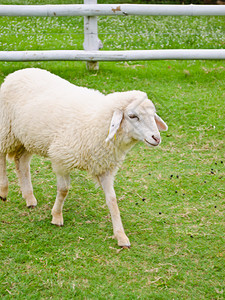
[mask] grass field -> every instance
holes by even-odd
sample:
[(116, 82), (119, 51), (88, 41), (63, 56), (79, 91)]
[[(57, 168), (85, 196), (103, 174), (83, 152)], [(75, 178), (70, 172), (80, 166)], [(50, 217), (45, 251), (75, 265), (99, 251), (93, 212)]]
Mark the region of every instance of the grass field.
[[(48, 160), (35, 156), (32, 161), (32, 175), (34, 190), (39, 206), (31, 211), (27, 209), (20, 193), (13, 163), (8, 163), (8, 174), (10, 184), (8, 202), (0, 202), (0, 291), (1, 299), (198, 299), (225, 299), (225, 241), (224, 237), (225, 223), (224, 219), (225, 201), (225, 125), (224, 121), (225, 91), (225, 61), (159, 61), (155, 62), (100, 63), (100, 72), (88, 72), (83, 62), (60, 62), (0, 63), (0, 82), (8, 74), (15, 70), (31, 66), (47, 69), (78, 85), (97, 89), (104, 93), (137, 89), (145, 91), (154, 102), (159, 114), (168, 124), (170, 130), (162, 134), (162, 145), (152, 150), (139, 143), (128, 155), (116, 178), (115, 185), (124, 226), (132, 245), (131, 250), (120, 250), (112, 236), (112, 225), (103, 192), (97, 188), (84, 172), (74, 170), (71, 176), (71, 189), (64, 207), (64, 227), (60, 228), (51, 225), (51, 211), (56, 193), (56, 180)], [(225, 20), (221, 17), (200, 18), (172, 17), (132, 17), (121, 19), (101, 17), (99, 21), (100, 35), (106, 49), (214, 48), (225, 48)], [(0, 22), (0, 50), (63, 49), (82, 49), (83, 38), (82, 18), (11, 18), (1, 17)]]

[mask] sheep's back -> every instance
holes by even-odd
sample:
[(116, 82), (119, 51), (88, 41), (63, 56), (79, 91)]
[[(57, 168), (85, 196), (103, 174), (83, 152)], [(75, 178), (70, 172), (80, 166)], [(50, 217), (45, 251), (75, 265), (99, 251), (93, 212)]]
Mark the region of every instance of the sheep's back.
[[(8, 76), (2, 86), (1, 91), (1, 103), (5, 108), (11, 123), (11, 129), (15, 137), (24, 145), (27, 150), (31, 152), (48, 156), (50, 147), (51, 149), (56, 144), (61, 147), (61, 152), (65, 151), (65, 144), (69, 152), (74, 151), (84, 151), (88, 143), (93, 143), (93, 134), (96, 140), (99, 136), (104, 139), (107, 132), (102, 135), (102, 131), (109, 127), (110, 117), (106, 115), (111, 113), (107, 108), (106, 97), (100, 92), (81, 87), (76, 86), (59, 77), (44, 70), (36, 69), (24, 69), (16, 72)], [(105, 129), (101, 129), (103, 125)], [(78, 146), (79, 142), (82, 146)]]

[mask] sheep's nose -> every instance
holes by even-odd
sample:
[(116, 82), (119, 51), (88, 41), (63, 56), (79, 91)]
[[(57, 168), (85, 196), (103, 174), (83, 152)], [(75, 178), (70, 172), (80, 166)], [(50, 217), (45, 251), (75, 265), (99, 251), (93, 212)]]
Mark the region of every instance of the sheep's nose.
[(158, 145), (160, 142), (160, 138), (156, 137), (157, 136), (152, 135), (152, 137), (156, 142)]

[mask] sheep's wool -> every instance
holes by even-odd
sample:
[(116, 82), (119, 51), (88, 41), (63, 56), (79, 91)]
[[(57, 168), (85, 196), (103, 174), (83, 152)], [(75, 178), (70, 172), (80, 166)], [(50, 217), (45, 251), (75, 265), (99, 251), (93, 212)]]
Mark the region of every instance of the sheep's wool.
[(98, 91), (76, 86), (61, 78), (44, 70), (31, 68), (14, 72), (14, 73), (7, 76), (1, 87), (0, 98), (0, 153), (8, 153), (11, 157), (25, 148), (29, 152), (49, 157), (52, 162), (54, 169), (59, 173), (70, 172), (72, 168), (77, 168), (86, 170), (95, 177), (109, 171), (115, 173), (119, 165), (123, 160), (127, 151), (134, 145), (135, 141), (133, 140), (128, 143), (121, 143), (122, 137), (121, 130), (118, 130), (116, 138), (106, 144), (105, 140), (108, 134), (111, 119), (115, 109), (124, 109), (134, 98), (143, 97), (145, 93), (138, 91), (134, 91), (104, 95)]

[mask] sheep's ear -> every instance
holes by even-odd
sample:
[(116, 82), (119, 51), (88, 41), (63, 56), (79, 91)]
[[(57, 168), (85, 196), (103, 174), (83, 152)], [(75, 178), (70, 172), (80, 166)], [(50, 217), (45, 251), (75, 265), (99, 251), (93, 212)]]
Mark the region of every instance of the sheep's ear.
[(105, 141), (107, 142), (113, 138), (120, 126), (121, 122), (123, 118), (123, 112), (119, 110), (116, 110), (113, 115), (110, 126), (109, 133)]
[(156, 114), (155, 115), (155, 119), (157, 126), (160, 131), (167, 131), (168, 127), (166, 123)]

